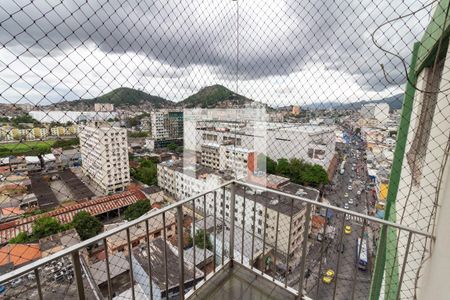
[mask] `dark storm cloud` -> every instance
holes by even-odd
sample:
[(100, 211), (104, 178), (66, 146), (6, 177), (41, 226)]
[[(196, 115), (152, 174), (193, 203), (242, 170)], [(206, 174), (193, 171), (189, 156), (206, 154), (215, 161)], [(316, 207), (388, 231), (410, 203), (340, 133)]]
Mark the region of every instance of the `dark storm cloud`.
[[(162, 71), (139, 69), (140, 75), (175, 78), (183, 76), (190, 65), (208, 65), (218, 74), (219, 78), (231, 78), (237, 69), (236, 18), (236, 2), (219, 0), (204, 3), (197, 1), (182, 1), (118, 0), (78, 1), (35, 0), (31, 3), (24, 1), (3, 1), (0, 5), (0, 43), (18, 55), (33, 56), (57, 56), (82, 46), (94, 45), (106, 53), (140, 53), (171, 67)], [(268, 1), (240, 1), (239, 39), (239, 75), (241, 79), (253, 79), (271, 76), (287, 75), (300, 70), (307, 63), (317, 63), (355, 76), (360, 87), (371, 90), (381, 90), (390, 85), (404, 83), (404, 73), (400, 60), (384, 53), (373, 44), (371, 34), (378, 25), (401, 14), (424, 6), (420, 1), (352, 1), (306, 1), (288, 0), (275, 4)], [(428, 20), (424, 17), (428, 10), (397, 24), (387, 26), (376, 34), (382, 45), (408, 59), (412, 41), (418, 38)], [(382, 73), (380, 65), (384, 66), (387, 76)]]

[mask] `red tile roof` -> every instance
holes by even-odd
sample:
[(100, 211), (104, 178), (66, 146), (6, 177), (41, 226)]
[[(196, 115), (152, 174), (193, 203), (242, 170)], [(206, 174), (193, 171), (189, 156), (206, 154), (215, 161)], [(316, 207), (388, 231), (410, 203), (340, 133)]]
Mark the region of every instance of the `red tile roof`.
[(38, 244), (15, 244), (11, 245), (7, 245), (1, 248), (0, 249), (0, 266), (5, 264), (12, 263), (14, 267), (18, 267), (22, 265), (35, 260), (41, 258), (41, 252)]
[(100, 197), (95, 199), (89, 200), (62, 208), (57, 209), (50, 212), (25, 218), (19, 219), (1, 224), (0, 225), (0, 242), (3, 243), (14, 237), (21, 232), (31, 232), (33, 223), (35, 219), (45, 216), (49, 216), (57, 218), (62, 224), (69, 223), (71, 222), (75, 214), (81, 211), (85, 211), (93, 215), (99, 215), (119, 208), (128, 206), (138, 201), (146, 199), (145, 195), (140, 190), (135, 190), (133, 191), (128, 191), (118, 194)]

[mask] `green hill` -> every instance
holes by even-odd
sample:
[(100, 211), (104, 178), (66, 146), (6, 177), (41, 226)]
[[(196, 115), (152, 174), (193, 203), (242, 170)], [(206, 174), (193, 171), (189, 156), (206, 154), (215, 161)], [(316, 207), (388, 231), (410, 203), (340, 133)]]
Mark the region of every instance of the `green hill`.
[(225, 87), (221, 85), (214, 85), (202, 88), (200, 91), (177, 103), (177, 105), (182, 107), (189, 108), (197, 107), (202, 108), (212, 108), (224, 106), (228, 103), (234, 105), (243, 106), (244, 104), (254, 102), (253, 100), (249, 99), (244, 96), (237, 94)]
[(84, 99), (72, 101), (66, 101), (58, 103), (58, 105), (71, 106), (69, 107), (86, 106), (92, 106), (96, 103), (112, 103), (116, 107), (124, 107), (144, 105), (150, 105), (155, 108), (171, 107), (175, 105), (174, 102), (170, 101), (158, 96), (154, 96), (147, 93), (143, 91), (125, 87), (112, 90), (112, 91), (98, 97), (90, 99)]

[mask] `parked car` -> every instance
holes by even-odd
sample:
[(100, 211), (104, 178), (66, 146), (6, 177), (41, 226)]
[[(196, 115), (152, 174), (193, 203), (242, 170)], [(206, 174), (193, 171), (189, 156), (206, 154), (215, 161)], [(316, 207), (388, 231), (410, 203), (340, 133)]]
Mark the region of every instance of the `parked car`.
[(347, 203), (344, 204), (344, 209), (349, 209), (349, 204)]
[(323, 282), (327, 284), (329, 284), (333, 281), (335, 273), (332, 269), (328, 269), (325, 273), (323, 277)]
[(347, 234), (351, 234), (352, 232), (352, 227), (350, 225), (346, 225), (344, 228), (344, 233)]
[(348, 187), (349, 192), (350, 191), (352, 190), (352, 186), (350, 184)]
[(351, 197), (348, 201), (348, 204), (353, 204), (354, 202), (354, 201)]

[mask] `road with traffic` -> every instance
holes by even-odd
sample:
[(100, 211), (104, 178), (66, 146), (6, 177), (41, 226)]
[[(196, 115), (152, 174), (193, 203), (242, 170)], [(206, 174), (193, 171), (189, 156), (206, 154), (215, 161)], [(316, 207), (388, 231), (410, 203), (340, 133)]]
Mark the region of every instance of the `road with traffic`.
[[(365, 229), (363, 233), (363, 219), (334, 212), (326, 225), (335, 227), (335, 237), (314, 242), (309, 251), (308, 260), (308, 273), (305, 286), (308, 295), (315, 299), (368, 299), (370, 284), (370, 266), (367, 266), (367, 270), (359, 270), (357, 263), (357, 238), (367, 236)], [(357, 137), (351, 137), (350, 143), (345, 145), (341, 154), (341, 161), (345, 160), (344, 173), (338, 168), (332, 182), (324, 196), (332, 205), (344, 208), (364, 214), (368, 212), (367, 196), (366, 189), (368, 179), (365, 164), (362, 141)], [(324, 279), (324, 274), (330, 269), (334, 274), (332, 280), (327, 284)]]

